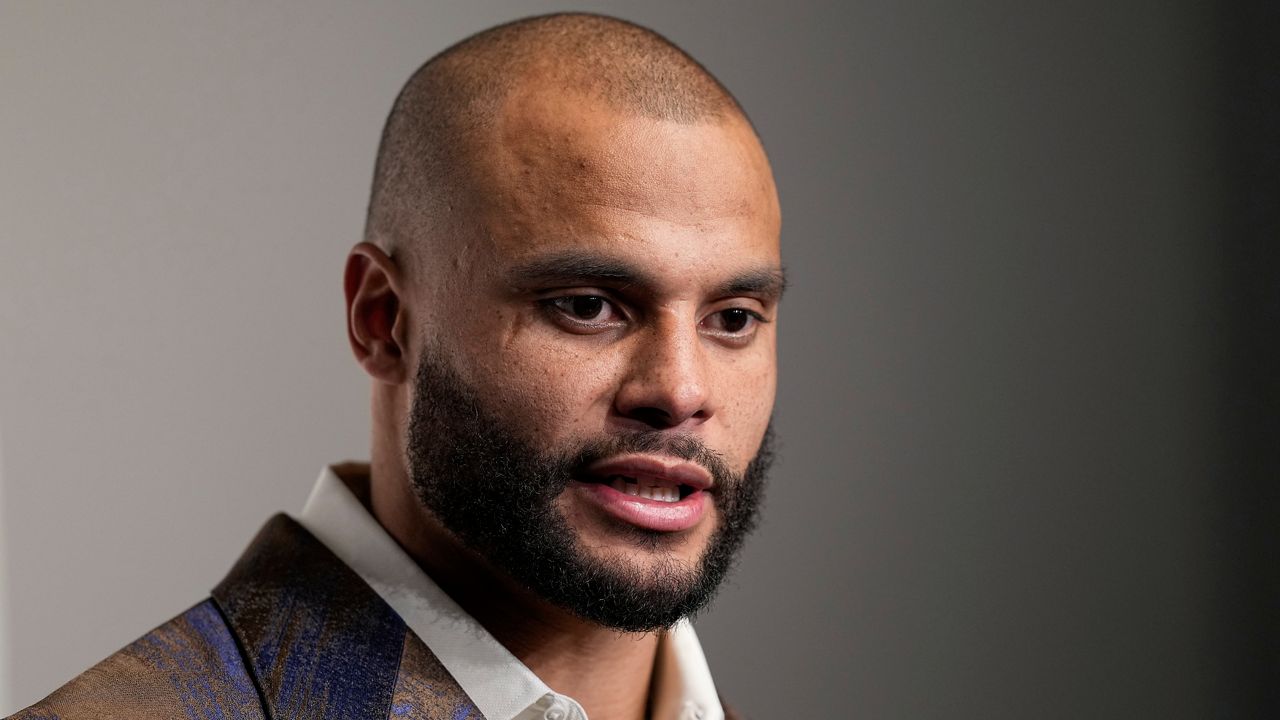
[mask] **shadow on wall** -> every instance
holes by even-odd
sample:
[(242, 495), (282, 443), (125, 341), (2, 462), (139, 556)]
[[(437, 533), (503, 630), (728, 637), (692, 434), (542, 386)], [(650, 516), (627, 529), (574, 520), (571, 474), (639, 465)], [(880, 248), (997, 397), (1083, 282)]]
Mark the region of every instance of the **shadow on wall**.
[(1241, 3), (1225, 4), (1219, 9), (1222, 32), (1218, 40), (1223, 53), (1218, 79), (1223, 160), (1227, 175), (1223, 213), (1226, 231), (1222, 240), (1226, 342), (1218, 361), (1223, 380), (1222, 427), (1227, 443), (1217, 519), (1223, 549), (1219, 580), (1223, 661), (1218, 670), (1219, 709), (1223, 717), (1276, 717), (1280, 707), (1280, 617), (1275, 610), (1280, 600), (1280, 580), (1275, 564), (1280, 555), (1280, 482), (1280, 352), (1275, 333), (1280, 324), (1280, 210), (1275, 198), (1280, 197), (1280, 4), (1264, 0)]

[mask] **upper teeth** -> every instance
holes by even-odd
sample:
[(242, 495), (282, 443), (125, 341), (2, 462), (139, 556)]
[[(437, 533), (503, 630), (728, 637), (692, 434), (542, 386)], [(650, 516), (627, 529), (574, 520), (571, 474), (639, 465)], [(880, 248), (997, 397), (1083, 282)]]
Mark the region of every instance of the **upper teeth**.
[(627, 494), (662, 502), (677, 502), (680, 498), (679, 488), (667, 486), (642, 485), (635, 480), (621, 476), (614, 476), (610, 484), (614, 489)]

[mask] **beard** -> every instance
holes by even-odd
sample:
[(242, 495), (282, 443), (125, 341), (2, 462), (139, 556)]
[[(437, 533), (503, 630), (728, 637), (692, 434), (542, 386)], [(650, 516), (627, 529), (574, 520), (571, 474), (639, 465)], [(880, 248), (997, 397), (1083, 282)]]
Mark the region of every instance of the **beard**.
[[(767, 428), (758, 451), (741, 475), (730, 471), (721, 457), (693, 436), (657, 430), (622, 432), (583, 442), (559, 452), (536, 447), (522, 438), (534, 433), (518, 433), (435, 353), (426, 352), (419, 365), (407, 433), (406, 451), (412, 487), (419, 501), (465, 546), (538, 596), (586, 620), (624, 632), (647, 632), (668, 628), (706, 606), (729, 571), (743, 542), (756, 523), (767, 471), (772, 461), (772, 427)], [(653, 558), (646, 568), (589, 555), (573, 529), (557, 507), (557, 500), (592, 462), (624, 453), (664, 454), (702, 465), (715, 480), (710, 498), (717, 508), (717, 524), (700, 559), (690, 565), (665, 548), (685, 541), (674, 535), (618, 523), (621, 535)]]

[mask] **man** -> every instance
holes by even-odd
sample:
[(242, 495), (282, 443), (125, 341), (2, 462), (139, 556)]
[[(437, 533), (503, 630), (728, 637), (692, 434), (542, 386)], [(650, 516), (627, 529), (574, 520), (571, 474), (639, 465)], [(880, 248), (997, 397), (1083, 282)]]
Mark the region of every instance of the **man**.
[(15, 717), (448, 718), (717, 718), (725, 714), (687, 616), (707, 603), (753, 522), (768, 461), (769, 422), (775, 389), (775, 320), (783, 283), (778, 244), (780, 214), (768, 162), (753, 129), (731, 95), (698, 64), (653, 32), (607, 17), (573, 14), (528, 19), (486, 31), (445, 51), (414, 73), (395, 103), (382, 137), (364, 241), (351, 250), (344, 277), (349, 343), (372, 383), (372, 463), (327, 467), (300, 516), (273, 518), (209, 599), (158, 628)]

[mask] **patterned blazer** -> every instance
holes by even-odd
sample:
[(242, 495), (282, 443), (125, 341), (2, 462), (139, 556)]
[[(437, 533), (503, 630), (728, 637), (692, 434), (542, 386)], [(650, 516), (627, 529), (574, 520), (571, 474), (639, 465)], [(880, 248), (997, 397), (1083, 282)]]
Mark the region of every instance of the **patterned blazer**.
[(429, 719), (469, 720), (483, 717), (434, 655), (379, 596), (311, 534), (282, 513), (272, 518), (210, 597), (96, 665), (38, 703), (12, 716), (13, 720), (152, 719), (284, 720), (293, 718), (346, 720)]
[[(432, 652), (367, 584), (298, 523), (281, 513), (267, 523), (229, 573), (208, 598), (124, 648), (8, 720), (170, 720), (176, 718), (200, 720), (480, 720), (482, 714)], [(738, 717), (726, 706), (727, 719)]]

